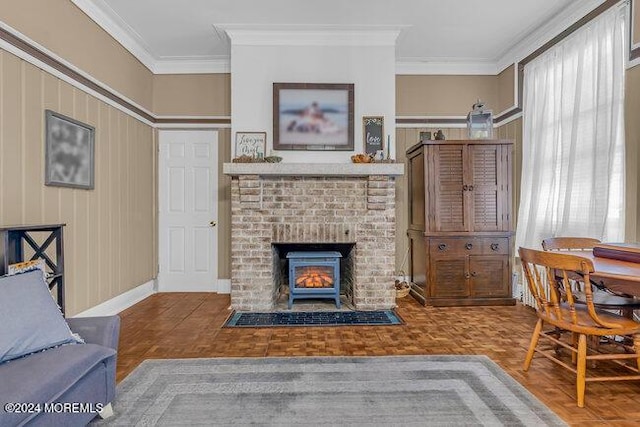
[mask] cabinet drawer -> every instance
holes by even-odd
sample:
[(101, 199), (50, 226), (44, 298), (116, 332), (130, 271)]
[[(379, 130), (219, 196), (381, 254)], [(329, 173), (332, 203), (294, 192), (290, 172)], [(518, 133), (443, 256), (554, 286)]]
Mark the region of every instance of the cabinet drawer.
[(473, 249), (473, 238), (466, 239), (454, 238), (429, 238), (429, 252), (430, 256), (440, 257), (461, 256), (470, 251), (464, 248), (466, 244), (472, 244), (471, 248)]
[(466, 255), (505, 255), (509, 254), (509, 239), (505, 237), (470, 237), (440, 238), (434, 237), (429, 239), (429, 252), (431, 256), (443, 257)]
[(476, 241), (478, 248), (479, 252), (478, 253), (484, 255), (509, 255), (509, 239), (504, 237), (497, 237), (495, 238), (487, 237), (485, 238), (477, 238)]

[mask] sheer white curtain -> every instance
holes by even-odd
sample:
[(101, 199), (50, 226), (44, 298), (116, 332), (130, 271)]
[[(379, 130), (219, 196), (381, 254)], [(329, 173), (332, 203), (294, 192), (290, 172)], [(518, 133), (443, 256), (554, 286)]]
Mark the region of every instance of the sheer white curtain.
[(558, 236), (586, 236), (608, 241), (622, 241), (624, 237), (624, 140), (623, 113), (625, 30), (625, 14), (621, 8), (613, 7), (525, 66), (524, 74), (523, 133), (523, 148), (521, 194), (516, 235), (516, 246), (539, 248), (543, 238)]

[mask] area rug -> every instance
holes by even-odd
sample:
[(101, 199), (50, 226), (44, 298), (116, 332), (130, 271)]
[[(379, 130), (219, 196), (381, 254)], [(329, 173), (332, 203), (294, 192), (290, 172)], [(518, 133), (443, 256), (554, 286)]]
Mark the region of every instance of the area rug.
[(225, 323), (224, 327), (254, 327), (309, 326), (323, 326), (384, 325), (397, 325), (402, 323), (399, 317), (391, 310), (381, 310), (379, 311), (323, 311), (301, 312), (269, 312), (265, 313), (255, 312), (234, 312)]
[(113, 417), (96, 424), (120, 426), (175, 426), (179, 425), (344, 426), (458, 426), (462, 425), (553, 426), (566, 424), (486, 356), (386, 356), (380, 357), (239, 358), (160, 360), (146, 360), (118, 385)]

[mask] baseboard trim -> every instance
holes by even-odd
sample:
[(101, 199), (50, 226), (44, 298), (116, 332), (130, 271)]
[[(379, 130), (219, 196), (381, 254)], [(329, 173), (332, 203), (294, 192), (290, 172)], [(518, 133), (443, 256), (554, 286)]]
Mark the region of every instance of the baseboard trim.
[(107, 316), (117, 314), (157, 292), (155, 288), (155, 281), (152, 280), (141, 285), (115, 297), (89, 309), (77, 314), (72, 317), (90, 317)]
[(223, 294), (230, 294), (231, 286), (231, 280), (229, 279), (218, 279), (218, 293)]
[(188, 285), (181, 284), (178, 286), (163, 286), (162, 282), (159, 283), (158, 292), (162, 293), (181, 292), (210, 292), (217, 293), (226, 294), (230, 293), (230, 279), (217, 279), (215, 283), (200, 285), (195, 285), (191, 284), (187, 286)]

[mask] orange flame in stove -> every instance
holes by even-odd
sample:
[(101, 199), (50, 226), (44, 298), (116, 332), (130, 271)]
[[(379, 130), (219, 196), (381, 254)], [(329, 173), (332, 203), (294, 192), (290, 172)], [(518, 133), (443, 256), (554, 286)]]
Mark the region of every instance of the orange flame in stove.
[(332, 273), (333, 269), (332, 268), (304, 267), (301, 272), (297, 277), (295, 282), (297, 287), (310, 288), (324, 288), (333, 287), (334, 281)]

